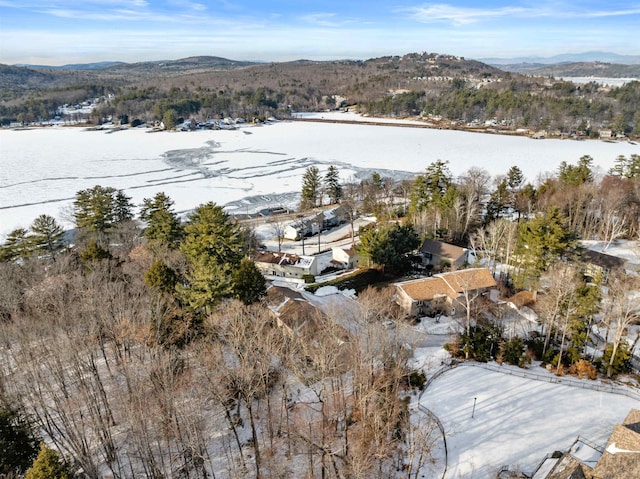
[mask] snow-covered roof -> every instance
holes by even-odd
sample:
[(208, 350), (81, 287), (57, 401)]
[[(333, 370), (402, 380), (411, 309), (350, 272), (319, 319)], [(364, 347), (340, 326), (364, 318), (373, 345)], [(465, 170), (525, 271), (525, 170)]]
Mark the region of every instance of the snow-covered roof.
[(312, 256), (305, 256), (286, 253), (281, 253), (266, 251), (257, 252), (254, 258), (254, 262), (276, 264), (282, 266), (289, 266), (303, 268), (308, 268), (312, 265), (316, 258)]

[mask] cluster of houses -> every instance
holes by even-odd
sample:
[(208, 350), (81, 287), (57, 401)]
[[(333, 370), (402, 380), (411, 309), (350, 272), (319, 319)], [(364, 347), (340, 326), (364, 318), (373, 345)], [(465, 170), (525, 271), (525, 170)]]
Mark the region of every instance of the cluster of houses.
[[(412, 317), (437, 314), (455, 315), (464, 296), (483, 294), (497, 284), (488, 268), (457, 269), (463, 267), (468, 262), (468, 249), (434, 240), (426, 239), (419, 250), (424, 265), (435, 267), (436, 271), (446, 265), (454, 271), (435, 274), (428, 277), (397, 283), (397, 302), (407, 315)], [(302, 280), (321, 274), (317, 255), (300, 255), (283, 252), (259, 251), (253, 256), (256, 266), (269, 279)], [(359, 262), (357, 251), (353, 245), (338, 247), (333, 247), (331, 265), (335, 270), (348, 270), (356, 268)]]
[[(461, 314), (464, 300), (469, 297), (477, 298), (497, 286), (493, 273), (486, 268), (467, 268), (469, 261), (469, 249), (431, 239), (425, 239), (418, 251), (418, 257), (429, 276), (396, 283), (396, 301), (408, 317), (432, 316), (440, 314), (452, 315)], [(254, 259), (256, 265), (265, 276), (271, 279), (286, 280), (311, 281), (323, 273), (317, 256), (268, 251), (260, 251), (255, 254)], [(600, 252), (582, 249), (579, 257), (585, 276), (590, 277), (600, 276), (605, 282), (611, 272), (625, 269), (625, 260)], [(335, 271), (355, 269), (359, 263), (359, 257), (355, 245), (351, 244), (346, 246), (333, 247), (330, 267)], [(290, 236), (296, 238), (327, 226), (327, 217), (320, 215), (307, 218), (291, 226)], [(339, 222), (341, 217), (336, 211), (334, 215), (328, 215), (331, 222)]]
[[(439, 241), (427, 239), (422, 244), (418, 252), (423, 265), (428, 269), (430, 276), (396, 283), (396, 302), (409, 317), (443, 314), (451, 316), (464, 315), (468, 304), (464, 304), (470, 297), (476, 298), (496, 287), (496, 282), (491, 272), (486, 268), (468, 268), (469, 253), (467, 249)], [(640, 410), (632, 410), (620, 425), (616, 425), (605, 448), (598, 448), (598, 460), (584, 461), (571, 451), (546, 458), (550, 465), (537, 471), (533, 477), (541, 479), (577, 479), (640, 478)], [(327, 321), (321, 310), (305, 298), (304, 293), (276, 284), (270, 286), (267, 296), (270, 311), (274, 321), (290, 335), (313, 338)], [(276, 279), (302, 279), (306, 275), (319, 275), (318, 257), (286, 253), (262, 252), (255, 256), (256, 265), (266, 276)], [(586, 276), (600, 276), (605, 278), (614, 271), (625, 268), (625, 261), (613, 256), (589, 250), (583, 250), (580, 258)], [(358, 265), (358, 255), (353, 245), (332, 248), (332, 263), (336, 268), (353, 269)], [(350, 333), (344, 326), (337, 325), (331, 331), (339, 345), (348, 342)], [(350, 361), (346, 347), (341, 362), (346, 368)]]

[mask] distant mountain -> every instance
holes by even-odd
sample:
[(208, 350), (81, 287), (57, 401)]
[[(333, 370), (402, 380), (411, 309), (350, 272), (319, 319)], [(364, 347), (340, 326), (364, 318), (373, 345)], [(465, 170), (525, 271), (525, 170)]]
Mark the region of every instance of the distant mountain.
[(640, 65), (615, 64), (598, 62), (574, 62), (570, 63), (547, 64), (535, 63), (527, 63), (504, 65), (498, 65), (499, 68), (506, 71), (538, 76), (567, 77), (591, 77), (614, 78), (640, 78)]
[(592, 51), (592, 52), (562, 54), (549, 57), (536, 57), (496, 58), (484, 58), (478, 60), (491, 65), (500, 67), (505, 65), (524, 64), (551, 64), (583, 62), (600, 62), (630, 65), (636, 65), (640, 64), (640, 55), (621, 55), (616, 53)]
[(70, 70), (89, 71), (110, 70), (115, 72), (124, 70), (129, 71), (149, 71), (160, 70), (165, 72), (187, 70), (198, 70), (216, 68), (229, 68), (246, 66), (256, 64), (256, 62), (237, 61), (215, 56), (195, 56), (186, 58), (174, 60), (163, 60), (132, 63), (128, 63), (117, 61), (106, 61), (93, 63), (79, 64), (68, 64), (60, 66), (32, 65), (22, 64), (14, 66), (40, 70)]
[(253, 62), (232, 60), (220, 57), (210, 56), (195, 56), (174, 60), (163, 60), (134, 63), (127, 63), (111, 67), (107, 70), (114, 72), (123, 72), (121, 71), (144, 73), (182, 73), (214, 69), (230, 69), (254, 65), (257, 63)]
[(114, 61), (104, 61), (100, 62), (81, 64), (68, 64), (60, 66), (33, 65), (25, 64), (19, 64), (14, 66), (25, 67), (35, 69), (44, 69), (67, 70), (103, 70), (115, 66), (120, 65), (124, 65), (124, 62)]

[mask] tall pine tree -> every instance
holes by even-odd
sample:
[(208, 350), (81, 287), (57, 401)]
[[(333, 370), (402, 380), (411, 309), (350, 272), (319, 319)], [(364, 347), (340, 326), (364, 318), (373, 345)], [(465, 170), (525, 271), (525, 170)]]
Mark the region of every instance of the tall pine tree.
[(125, 195), (122, 191), (111, 187), (104, 187), (97, 185), (92, 188), (79, 191), (76, 195), (73, 205), (75, 222), (77, 227), (85, 232), (106, 233), (117, 223), (129, 220), (133, 217), (132, 212), (133, 206), (130, 202), (130, 198)]
[(318, 204), (318, 200), (320, 195), (321, 181), (319, 170), (316, 166), (309, 166), (305, 172), (302, 179), (301, 204), (300, 206), (301, 210), (304, 210), (316, 207)]
[(548, 268), (551, 263), (565, 254), (575, 243), (574, 237), (561, 213), (560, 209), (556, 206), (551, 206), (547, 211), (526, 222), (521, 223), (518, 233), (518, 240), (516, 248), (516, 253), (520, 263), (519, 284), (523, 287), (530, 287), (537, 282), (540, 274)]
[(329, 198), (329, 202), (332, 204), (338, 203), (342, 198), (342, 187), (340, 183), (339, 172), (337, 168), (333, 165), (330, 165), (324, 178), (325, 190)]
[(188, 260), (189, 268), (186, 278), (188, 284), (180, 288), (184, 302), (194, 310), (208, 310), (222, 298), (233, 296), (233, 273), (239, 266), (245, 252), (246, 236), (238, 224), (231, 220), (221, 207), (210, 202), (199, 206), (188, 216), (188, 220), (184, 228), (185, 236), (180, 248)]
[(8, 234), (4, 244), (0, 248), (0, 261), (11, 261), (18, 258), (26, 258), (32, 251), (32, 247), (30, 239), (28, 236), (28, 231), (23, 228), (17, 228)]
[(63, 237), (64, 231), (54, 218), (46, 214), (42, 214), (35, 219), (31, 226), (32, 235), (29, 238), (33, 248), (38, 254), (48, 254), (52, 257), (64, 247)]
[(183, 236), (184, 232), (179, 219), (172, 208), (173, 202), (169, 197), (162, 192), (160, 192), (151, 199), (145, 198), (140, 213), (140, 218), (148, 224), (143, 230), (143, 234), (151, 243), (158, 243), (174, 249), (178, 246)]

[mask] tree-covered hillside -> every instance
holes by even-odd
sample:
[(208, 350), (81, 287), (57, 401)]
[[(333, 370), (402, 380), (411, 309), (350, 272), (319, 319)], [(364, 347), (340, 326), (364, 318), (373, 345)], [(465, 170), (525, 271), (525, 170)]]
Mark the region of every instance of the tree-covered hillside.
[(479, 62), (453, 56), (423, 53), (371, 59), (364, 61), (303, 61), (257, 64), (210, 57), (197, 57), (174, 61), (116, 65), (107, 69), (90, 71), (40, 70), (4, 66), (0, 84), (4, 95), (0, 100), (0, 120), (5, 123), (17, 120), (19, 114), (34, 121), (55, 117), (57, 105), (72, 104), (109, 93), (114, 96), (96, 111), (91, 120), (97, 122), (110, 118), (149, 121), (161, 121), (166, 110), (174, 110), (179, 118), (201, 118), (287, 116), (293, 111), (332, 109), (346, 105), (357, 105), (362, 113), (396, 116), (429, 115), (453, 121), (476, 122), (496, 121), (505, 126), (583, 132), (613, 127), (617, 133), (638, 134), (637, 102), (640, 88), (636, 82), (619, 89), (602, 88), (594, 83), (579, 86), (542, 77), (533, 77), (506, 72)]

